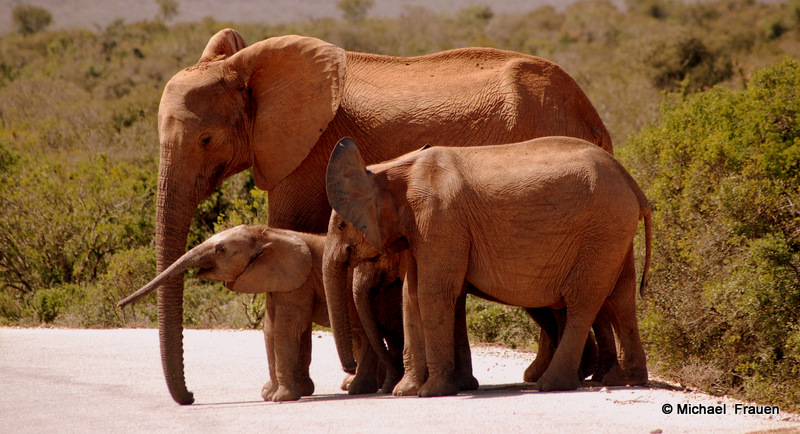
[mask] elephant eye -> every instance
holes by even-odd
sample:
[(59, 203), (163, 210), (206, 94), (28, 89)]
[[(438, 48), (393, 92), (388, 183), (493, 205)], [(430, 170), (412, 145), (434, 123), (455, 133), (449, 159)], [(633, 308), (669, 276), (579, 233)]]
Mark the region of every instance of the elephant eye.
[(222, 245), (216, 245), (215, 248), (215, 253), (222, 254), (226, 253), (225, 252), (225, 247)]
[(338, 230), (343, 231), (346, 226), (346, 222), (344, 221), (339, 221), (337, 225)]
[(205, 149), (206, 148), (208, 147), (211, 141), (211, 136), (207, 134), (204, 134), (204, 135), (200, 137), (200, 146)]

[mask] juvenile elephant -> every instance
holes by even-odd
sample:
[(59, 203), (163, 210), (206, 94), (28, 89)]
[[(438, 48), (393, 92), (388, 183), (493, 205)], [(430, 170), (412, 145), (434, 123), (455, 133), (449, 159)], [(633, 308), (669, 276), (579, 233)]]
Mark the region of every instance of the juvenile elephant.
[[(265, 321), (275, 325), (272, 334), (265, 333), (268, 355), (270, 381), (261, 389), (264, 400), (279, 401), (294, 400), (313, 393), (314, 385), (306, 369), (299, 368), (308, 364), (311, 356), (309, 347), (301, 345), (301, 340), (310, 339), (312, 322), (329, 327), (329, 319), (321, 277), (321, 264), (326, 236), (268, 228), (256, 225), (242, 225), (218, 233), (187, 252), (149, 283), (118, 303), (121, 308), (148, 294), (161, 285), (190, 268), (199, 268), (198, 276), (227, 283), (229, 290), (242, 293), (267, 293), (267, 309)], [(402, 349), (402, 325), (400, 317), (401, 300), (395, 283), (384, 277), (397, 271), (373, 266), (368, 269), (359, 284), (372, 285), (359, 291), (376, 294), (370, 301), (378, 313), (378, 322), (384, 332), (393, 337), (399, 336)], [(366, 341), (360, 348), (359, 365), (349, 386), (351, 393), (369, 393), (377, 391), (378, 360)], [(398, 377), (391, 384), (391, 388), (398, 381)]]
[[(566, 137), (548, 137), (505, 146), (456, 148), (428, 147), (367, 168), (354, 140), (342, 139), (331, 154), (327, 174), (327, 191), (332, 211), (323, 262), (323, 280), (330, 305), (339, 304), (332, 299), (342, 293), (336, 287), (347, 282), (341, 260), (354, 251), (409, 251), (403, 298), (404, 329), (407, 349), (404, 377), (393, 391), (397, 395), (439, 396), (457, 393), (459, 384), (454, 375), (454, 309), (467, 284), (484, 297), (515, 306), (566, 308), (567, 316), (561, 340), (549, 365), (536, 384), (540, 390), (576, 389), (579, 385), (578, 368), (589, 329), (604, 303), (619, 339), (621, 357), (602, 381), (607, 384), (644, 384), (647, 380), (646, 360), (639, 335), (635, 308), (636, 278), (632, 244), (640, 218), (645, 221), (646, 251), (642, 288), (646, 279), (651, 252), (651, 220), (649, 203), (633, 179), (610, 154), (585, 141)], [(348, 318), (342, 311), (331, 308), (331, 320), (337, 346), (344, 341), (341, 333)], [(357, 260), (369, 260), (366, 254)]]
[[(158, 112), (160, 159), (156, 220), (157, 270), (162, 271), (185, 253), (188, 230), (197, 206), (225, 178), (252, 166), (256, 185), (269, 193), (269, 226), (309, 233), (324, 233), (331, 210), (325, 194), (325, 172), (330, 152), (339, 139), (347, 135), (370, 145), (362, 150), (367, 163), (384, 161), (415, 149), (419, 144), (477, 146), (516, 142), (542, 136), (564, 135), (582, 138), (612, 152), (612, 141), (597, 112), (574, 80), (558, 66), (541, 58), (493, 49), (465, 48), (420, 57), (404, 58), (349, 52), (317, 39), (298, 36), (275, 37), (247, 46), (239, 32), (225, 28), (210, 39), (197, 63), (177, 73), (165, 86)], [(184, 379), (182, 332), (182, 278), (178, 275), (163, 284), (158, 296), (160, 343), (164, 373), (172, 398), (181, 405), (194, 402)], [(283, 326), (266, 320), (265, 331), (270, 336)], [(303, 353), (310, 353), (311, 339), (302, 337)], [(308, 359), (303, 359), (300, 370), (308, 370)]]
[[(402, 319), (388, 330), (377, 322), (375, 313), (379, 311), (383, 318), (397, 318), (382, 309), (400, 306), (400, 302), (393, 298), (401, 296), (401, 291), (396, 291), (396, 286), (401, 286), (406, 270), (407, 251), (396, 253), (398, 246), (392, 246), (391, 250), (378, 255), (369, 244), (353, 242), (353, 249), (345, 251), (346, 255), (333, 259), (327, 258), (325, 263), (334, 263), (341, 267), (347, 264), (357, 264), (352, 274), (353, 283), (344, 285), (336, 281), (323, 282), (329, 290), (342, 291), (352, 288), (358, 321), (364, 326), (362, 331), (387, 373), (382, 390), (387, 394), (402, 376), (402, 350), (403, 346)], [(549, 365), (564, 326), (565, 312), (547, 308), (528, 308), (527, 312), (537, 323), (542, 331), (539, 350), (535, 359), (525, 371), (523, 378), (525, 382), (535, 382)], [(591, 374), (594, 381), (601, 381), (604, 374), (608, 372), (616, 358), (615, 342), (609, 318), (599, 315), (600, 319), (593, 326), (598, 337), (597, 344), (591, 335), (586, 343), (577, 378), (584, 379)], [(456, 309), (455, 339), (456, 375), (461, 390), (475, 390), (479, 383), (472, 374), (471, 355), (466, 327), (466, 294), (459, 297)], [(337, 345), (340, 359), (349, 362), (353, 358), (354, 348), (345, 340)], [(481, 295), (468, 284), (466, 293)], [(354, 365), (344, 364), (345, 371), (350, 371), (362, 363)], [(392, 303), (376, 302), (386, 297), (393, 297)], [(330, 299), (341, 299), (341, 295), (337, 294)], [(348, 323), (338, 327), (349, 327)], [(337, 275), (329, 272), (328, 277)], [(349, 335), (345, 332), (339, 336)]]
[[(336, 263), (348, 269), (341, 274), (349, 280), (352, 273), (352, 280), (336, 287), (342, 292), (352, 288), (352, 295), (358, 315), (349, 315), (363, 325), (362, 333), (371, 346), (373, 352), (380, 361), (386, 372), (385, 380), (381, 390), (385, 393), (390, 393), (402, 376), (404, 340), (402, 318), (400, 309), (402, 297), (402, 280), (406, 274), (407, 252), (376, 254), (368, 244), (364, 243), (366, 250), (350, 251), (348, 257), (337, 258)], [(454, 350), (456, 377), (460, 390), (473, 390), (478, 388), (478, 381), (472, 374), (471, 353), (466, 325), (466, 296), (462, 295), (457, 301), (455, 312)], [(343, 365), (344, 370), (350, 372), (362, 363), (353, 364), (353, 346), (340, 343), (337, 347), (341, 360), (346, 361)], [(387, 328), (386, 317), (393, 320)], [(345, 322), (340, 327), (350, 327), (349, 323)], [(397, 309), (390, 313), (385, 309)], [(349, 332), (345, 331), (341, 334), (349, 336)], [(330, 282), (325, 284), (331, 286), (336, 283)], [(349, 262), (356, 266), (348, 267)]]

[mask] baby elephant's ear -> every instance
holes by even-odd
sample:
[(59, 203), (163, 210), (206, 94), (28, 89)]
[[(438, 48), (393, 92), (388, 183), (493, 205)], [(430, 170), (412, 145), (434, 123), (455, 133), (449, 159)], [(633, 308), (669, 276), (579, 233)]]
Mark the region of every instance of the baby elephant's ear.
[(233, 291), (243, 293), (289, 292), (302, 286), (309, 278), (312, 268), (312, 258), (308, 245), (298, 236), (289, 232), (272, 229), (266, 229), (262, 240), (252, 262), (229, 288)]
[(383, 245), (378, 217), (378, 205), (379, 187), (373, 178), (373, 174), (366, 169), (365, 163), (355, 142), (350, 138), (343, 138), (337, 144), (331, 154), (326, 176), (326, 187), (328, 199), (331, 206), (346, 222), (353, 224), (355, 228), (364, 234), (373, 248), (381, 252)]

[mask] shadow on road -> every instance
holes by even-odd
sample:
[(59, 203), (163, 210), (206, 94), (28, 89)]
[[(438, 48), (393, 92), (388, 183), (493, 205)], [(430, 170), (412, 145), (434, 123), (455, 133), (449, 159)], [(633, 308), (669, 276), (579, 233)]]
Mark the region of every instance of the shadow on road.
[[(607, 389), (660, 389), (678, 391), (685, 389), (662, 381), (650, 381), (646, 386), (616, 386), (612, 387), (604, 386), (600, 383), (586, 381), (577, 390), (542, 392), (538, 391), (536, 383), (520, 383), (498, 384), (480, 386), (478, 390), (460, 392), (457, 396), (472, 399), (482, 399), (520, 395), (530, 393), (563, 394), (571, 394), (592, 393)], [(283, 405), (300, 404), (307, 402), (322, 402), (333, 401), (394, 399), (413, 398), (417, 397), (396, 397), (390, 394), (379, 394), (351, 395), (344, 393), (322, 394), (303, 397), (298, 401), (293, 401), (278, 403), (259, 401), (252, 401), (209, 403), (199, 403), (194, 406), (246, 407), (269, 404), (279, 404)]]

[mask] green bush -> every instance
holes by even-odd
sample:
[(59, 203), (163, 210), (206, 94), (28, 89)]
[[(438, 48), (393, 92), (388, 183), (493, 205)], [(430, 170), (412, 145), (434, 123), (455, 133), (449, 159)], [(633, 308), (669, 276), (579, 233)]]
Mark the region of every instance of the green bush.
[[(153, 235), (153, 228), (155, 176), (153, 169), (121, 163), (115, 165), (103, 156), (79, 163), (73, 168), (36, 162), (30, 157), (13, 156), (2, 159), (15, 162), (0, 173), (0, 276), (3, 282), (2, 291), (24, 301), (33, 301), (42, 321), (50, 322), (63, 306), (56, 292), (35, 297), (37, 292), (62, 285), (92, 282), (104, 273), (112, 254), (132, 247), (149, 243)], [(15, 155), (6, 150), (5, 155)]]
[(488, 301), (472, 296), (467, 296), (467, 329), (471, 342), (478, 342), (499, 343), (512, 348), (519, 348), (536, 349), (539, 335), (539, 327), (528, 315), (523, 309)]
[(667, 373), (691, 384), (691, 378), (680, 378), (681, 369), (690, 363), (706, 366), (720, 374), (703, 387), (716, 392), (734, 391), (750, 399), (800, 408), (800, 387), (796, 381), (800, 368), (800, 241), (800, 85), (800, 63), (790, 59), (754, 74), (743, 92), (717, 88), (665, 105), (660, 122), (627, 142), (620, 155), (645, 190), (654, 207), (654, 263), (642, 318), (643, 329), (650, 357)]

